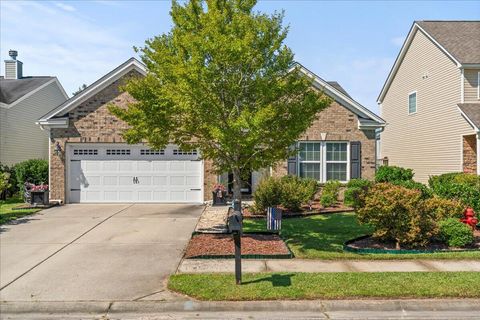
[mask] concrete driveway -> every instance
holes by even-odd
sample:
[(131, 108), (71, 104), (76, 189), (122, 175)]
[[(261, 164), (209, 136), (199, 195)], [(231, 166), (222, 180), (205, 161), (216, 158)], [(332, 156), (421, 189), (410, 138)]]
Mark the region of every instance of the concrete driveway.
[(15, 225), (5, 225), (0, 227), (0, 300), (5, 301), (101, 301), (153, 299), (164, 299), (170, 297), (165, 291), (165, 281), (168, 275), (175, 271), (203, 207), (198, 205), (150, 204), (76, 204), (44, 210), (37, 214), (17, 221)]

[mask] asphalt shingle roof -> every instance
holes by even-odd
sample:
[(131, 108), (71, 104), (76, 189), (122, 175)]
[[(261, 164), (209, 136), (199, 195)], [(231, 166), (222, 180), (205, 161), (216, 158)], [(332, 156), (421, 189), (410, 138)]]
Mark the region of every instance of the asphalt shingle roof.
[(477, 128), (480, 128), (480, 103), (460, 103), (462, 104), (458, 104), (458, 106), (461, 110), (468, 118)]
[(480, 63), (480, 21), (416, 21), (416, 23), (438, 42), (443, 47), (457, 60), (462, 64), (476, 64)]
[(334, 81), (327, 81), (327, 83), (350, 98), (352, 97), (346, 92), (346, 91), (338, 82)]
[(39, 87), (55, 77), (26, 77), (19, 79), (8, 79), (0, 78), (0, 102), (7, 104), (11, 104), (25, 95)]

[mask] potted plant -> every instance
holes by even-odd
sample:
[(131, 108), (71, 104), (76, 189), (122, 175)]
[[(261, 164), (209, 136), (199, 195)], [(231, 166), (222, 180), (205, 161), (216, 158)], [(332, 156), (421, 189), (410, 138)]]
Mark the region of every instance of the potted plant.
[(44, 205), (48, 205), (49, 203), (49, 186), (45, 184), (40, 184), (42, 185), (30, 185), (30, 203), (35, 206), (39, 204)]
[(215, 184), (213, 187), (212, 191), (213, 205), (226, 205), (226, 196), (227, 194), (225, 186), (222, 184)]

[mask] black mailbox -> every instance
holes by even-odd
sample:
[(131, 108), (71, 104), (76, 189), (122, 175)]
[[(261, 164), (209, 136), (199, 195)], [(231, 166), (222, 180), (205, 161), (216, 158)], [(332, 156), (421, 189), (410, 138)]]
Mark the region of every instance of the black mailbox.
[(240, 211), (234, 211), (230, 213), (228, 217), (228, 223), (229, 231), (232, 232), (241, 232), (242, 228), (242, 215)]

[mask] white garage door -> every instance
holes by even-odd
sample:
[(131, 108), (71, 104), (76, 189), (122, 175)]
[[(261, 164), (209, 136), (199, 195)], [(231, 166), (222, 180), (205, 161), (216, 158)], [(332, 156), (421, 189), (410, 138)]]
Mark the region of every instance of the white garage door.
[(111, 144), (107, 145), (99, 144), (70, 144), (67, 149), (68, 155), (68, 198), (70, 203), (87, 202), (169, 202), (198, 203), (203, 201), (202, 182), (203, 162), (199, 159), (196, 151), (184, 151), (171, 144), (163, 150), (150, 150), (147, 146), (141, 145)]

